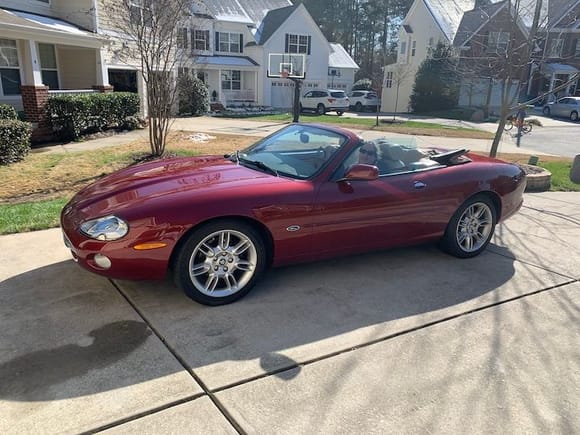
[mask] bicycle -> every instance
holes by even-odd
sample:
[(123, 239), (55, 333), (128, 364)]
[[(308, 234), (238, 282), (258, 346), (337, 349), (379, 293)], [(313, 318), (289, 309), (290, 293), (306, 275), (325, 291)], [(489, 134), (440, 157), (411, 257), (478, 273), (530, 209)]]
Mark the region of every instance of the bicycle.
[[(516, 118), (517, 117), (512, 116), (508, 116), (508, 117), (504, 126), (504, 131), (510, 131), (515, 126), (517, 130), (517, 127), (518, 122)], [(526, 134), (531, 132), (533, 124), (532, 124), (528, 121), (524, 120), (521, 130), (522, 134)]]

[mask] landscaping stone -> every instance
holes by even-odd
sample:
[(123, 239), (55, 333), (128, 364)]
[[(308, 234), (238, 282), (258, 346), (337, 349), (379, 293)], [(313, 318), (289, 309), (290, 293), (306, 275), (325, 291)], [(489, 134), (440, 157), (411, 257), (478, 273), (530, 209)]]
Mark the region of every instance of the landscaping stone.
[(580, 154), (577, 154), (574, 159), (570, 172), (570, 178), (572, 182), (576, 183), (580, 183)]

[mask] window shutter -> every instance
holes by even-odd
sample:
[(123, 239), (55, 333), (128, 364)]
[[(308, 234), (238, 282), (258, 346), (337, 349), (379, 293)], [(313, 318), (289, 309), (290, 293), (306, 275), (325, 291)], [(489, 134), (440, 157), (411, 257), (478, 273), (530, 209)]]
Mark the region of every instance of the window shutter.
[(309, 56), (311, 53), (311, 37), (309, 34), (308, 38), (308, 42), (307, 53)]
[(205, 50), (210, 50), (210, 42), (209, 40), (210, 36), (210, 32), (209, 30), (205, 30), (204, 32), (205, 34)]
[(215, 52), (220, 51), (219, 42), (219, 32), (215, 32)]
[(242, 53), (243, 53), (243, 34), (240, 34), (239, 41), (239, 52)]
[(285, 34), (285, 53), (289, 53), (289, 34)]
[(191, 49), (194, 50), (196, 49), (195, 42), (195, 30), (194, 28), (190, 28), (190, 33)]

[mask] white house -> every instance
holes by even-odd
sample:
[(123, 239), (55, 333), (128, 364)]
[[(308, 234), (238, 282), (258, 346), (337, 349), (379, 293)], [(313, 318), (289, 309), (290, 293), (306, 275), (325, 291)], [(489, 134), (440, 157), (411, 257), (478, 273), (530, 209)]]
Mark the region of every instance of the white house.
[(304, 92), (311, 88), (335, 86), (341, 88), (350, 88), (354, 82), (354, 73), (359, 68), (340, 44), (330, 44), (303, 4), (291, 5), (290, 0), (240, 0), (229, 2), (208, 1), (197, 1), (190, 28), (184, 31), (193, 45), (190, 66), (208, 84), (211, 98), (227, 106), (247, 103), (285, 108), (292, 106), (294, 81), (284, 78), (268, 77), (270, 54), (303, 54), (305, 58), (305, 78), (302, 85)]
[(381, 111), (390, 112), (399, 112), (408, 110), (413, 87), (415, 75), (420, 65), (427, 57), (429, 48), (436, 46), (439, 41), (443, 41), (448, 44), (452, 44), (465, 11), (472, 10), (478, 0), (415, 0), (400, 27), (399, 32), (399, 43), (396, 63), (384, 67), (384, 74)]

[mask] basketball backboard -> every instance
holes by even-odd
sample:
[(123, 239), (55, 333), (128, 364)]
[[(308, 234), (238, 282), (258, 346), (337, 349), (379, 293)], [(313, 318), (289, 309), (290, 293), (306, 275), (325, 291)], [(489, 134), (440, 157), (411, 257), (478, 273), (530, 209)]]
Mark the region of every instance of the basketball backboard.
[(277, 53), (269, 53), (268, 71), (267, 76), (270, 78), (291, 78), (304, 79), (306, 71), (306, 58), (305, 54)]

